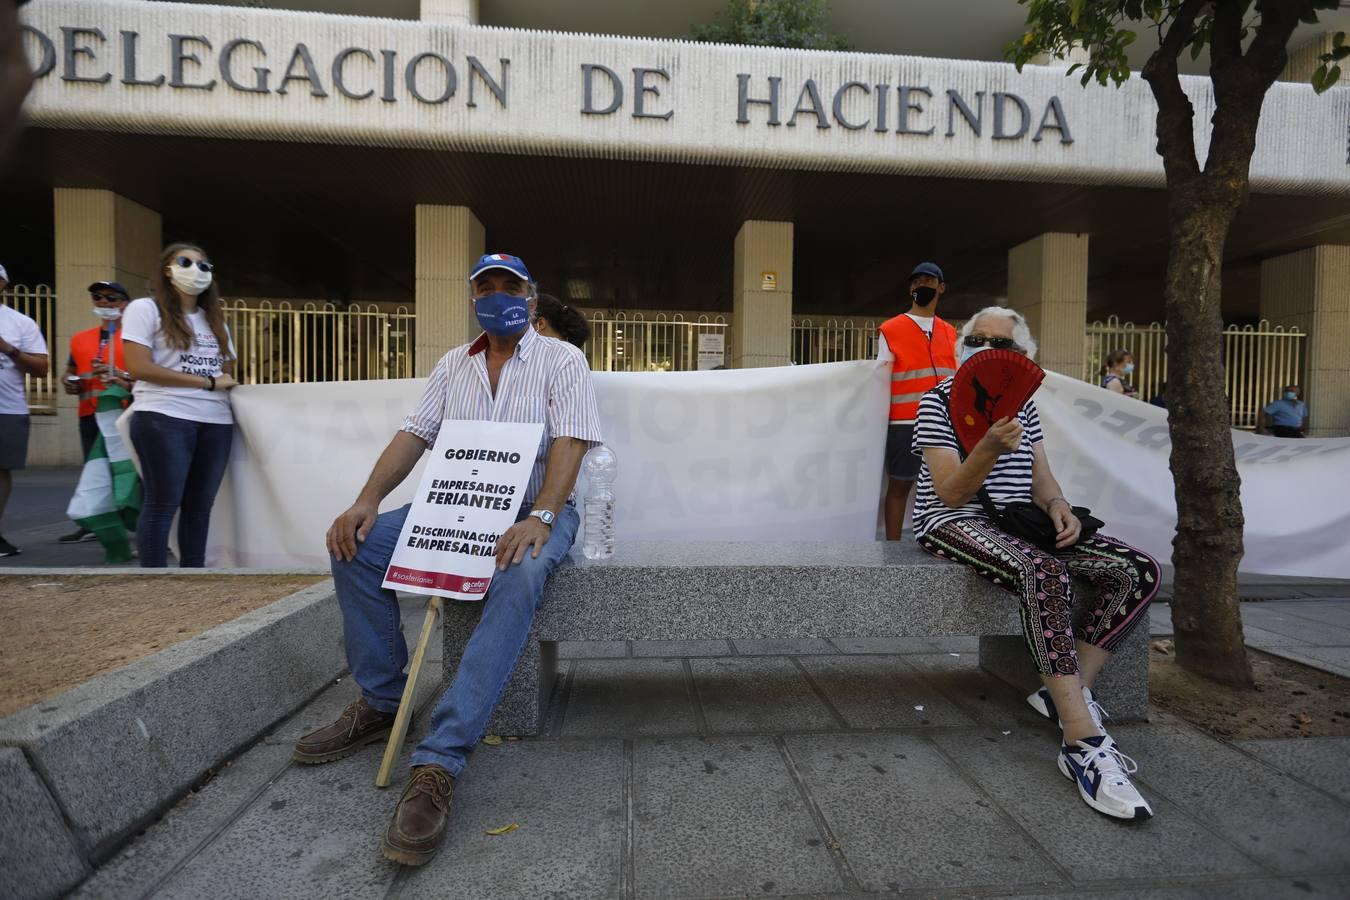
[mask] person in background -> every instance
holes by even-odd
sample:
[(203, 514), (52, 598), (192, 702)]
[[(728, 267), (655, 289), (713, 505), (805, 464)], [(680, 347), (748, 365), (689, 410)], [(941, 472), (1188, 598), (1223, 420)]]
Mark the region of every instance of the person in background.
[[(25, 468), (30, 426), (25, 376), (43, 377), (48, 373), (49, 363), (46, 341), (36, 321), (9, 306), (3, 295), (9, 284), (6, 270), (0, 265), (0, 522), (12, 490), (12, 471)], [(0, 536), (0, 558), (18, 555), (20, 550)]]
[(579, 348), (583, 347), (589, 338), (591, 331), (590, 324), (582, 314), (574, 308), (562, 303), (558, 298), (548, 294), (539, 294), (532, 323), (537, 331), (545, 336), (568, 342)]
[(1128, 350), (1118, 349), (1110, 352), (1107, 356), (1102, 368), (1102, 375), (1100, 386), (1114, 392), (1133, 398), (1137, 398), (1137, 392), (1127, 379), (1134, 373), (1135, 366), (1132, 354)]
[[(99, 431), (95, 413), (99, 396), (111, 383), (131, 391), (133, 382), (126, 370), (119, 321), (130, 299), (126, 290), (117, 282), (99, 281), (89, 286), (93, 312), (101, 325), (72, 334), (63, 384), (66, 394), (79, 396), (78, 423), (83, 458), (87, 458), (97, 438)], [(58, 538), (58, 543), (67, 544), (98, 540), (95, 533), (81, 526), (71, 533)]]
[[(1062, 739), (1056, 764), (1061, 774), (1074, 783), (1082, 800), (1092, 809), (1117, 819), (1142, 820), (1152, 816), (1151, 808), (1129, 781), (1135, 764), (1123, 754), (1102, 724), (1106, 715), (1092, 690), (1097, 676), (1132, 629), (1148, 620), (1147, 608), (1161, 584), (1158, 564), (1148, 554), (1100, 533), (1081, 539), (1081, 524), (1052, 471), (1035, 400), (1029, 400), (1015, 416), (997, 420), (969, 454), (962, 454), (948, 408), (954, 379), (948, 378), (924, 395), (919, 405), (913, 451), (923, 459), (914, 512), (915, 534), (921, 549), (969, 567), (977, 574), (1018, 597), (1026, 643), (1044, 685), (1026, 699), (1038, 713), (1061, 725)], [(962, 365), (988, 348), (1012, 350), (1034, 359), (1036, 343), (1023, 317), (1015, 311), (991, 306), (975, 314), (962, 328)], [(991, 518), (977, 494), (983, 488), (993, 503), (1031, 502), (1042, 510), (1056, 529), (1055, 551), (1048, 551), (1003, 530)], [(1088, 580), (1095, 590), (1087, 597), (1076, 595), (1073, 576)]]
[(234, 350), (225, 321), (213, 267), (201, 247), (177, 242), (164, 249), (151, 283), (152, 296), (132, 301), (123, 314), (124, 351), (128, 370), (136, 381), (129, 434), (141, 464), (144, 499), (137, 532), (137, 546), (143, 568), (167, 567), (168, 539), (175, 513), (179, 513), (179, 566), (203, 568), (211, 508), (227, 465), (234, 423), (227, 393), (236, 383), (233, 377)]
[(885, 457), (888, 479), (884, 505), (886, 540), (900, 540), (910, 490), (919, 474), (920, 460), (910, 452), (920, 397), (943, 378), (955, 374), (957, 333), (951, 325), (935, 315), (938, 301), (945, 291), (945, 278), (940, 267), (931, 262), (921, 262), (910, 274), (908, 284), (909, 310), (882, 323), (880, 330), (877, 361), (889, 362), (891, 369), (891, 398)]
[(1166, 393), (1166, 383), (1164, 380), (1160, 385), (1157, 393), (1148, 401), (1152, 405), (1165, 409), (1167, 408)]
[(1271, 403), (1261, 410), (1258, 420), (1257, 434), (1267, 433), (1284, 438), (1304, 438), (1308, 427), (1309, 413), (1307, 405), (1301, 400), (1299, 386), (1290, 384), (1284, 387), (1283, 396)]

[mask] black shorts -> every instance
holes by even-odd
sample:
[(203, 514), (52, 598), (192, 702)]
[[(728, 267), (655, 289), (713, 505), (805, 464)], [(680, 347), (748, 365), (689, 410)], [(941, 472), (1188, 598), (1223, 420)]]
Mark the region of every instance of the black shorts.
[(17, 470), (25, 468), (29, 440), (30, 422), (29, 416), (25, 414), (0, 414), (0, 470)]
[(921, 468), (921, 459), (912, 453), (912, 443), (914, 428), (914, 423), (890, 423), (888, 431), (885, 452), (886, 471), (889, 477), (896, 480), (913, 481), (917, 479)]

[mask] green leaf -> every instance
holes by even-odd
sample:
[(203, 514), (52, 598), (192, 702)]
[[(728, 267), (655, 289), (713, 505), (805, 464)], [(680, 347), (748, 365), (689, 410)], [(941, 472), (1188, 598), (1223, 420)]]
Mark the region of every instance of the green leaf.
[(1070, 0), (1069, 7), (1069, 20), (1071, 25), (1077, 27), (1086, 4), (1086, 0)]
[(1094, 77), (1094, 72), (1091, 68), (1087, 68), (1080, 80), (1080, 86), (1086, 87), (1089, 82)]
[(1324, 91), (1335, 85), (1339, 79), (1341, 71), (1339, 66), (1335, 66), (1330, 69), (1322, 89)]
[(1327, 87), (1326, 81), (1328, 77), (1328, 66), (1324, 64), (1315, 70), (1310, 79), (1311, 84), (1317, 94), (1323, 93)]
[(1067, 69), (1065, 73), (1066, 77), (1072, 74), (1077, 69), (1082, 67), (1084, 65), (1081, 63), (1075, 63)]
[(1332, 53), (1327, 55), (1333, 61), (1338, 62), (1350, 55), (1350, 47), (1340, 47), (1335, 49)]
[(1133, 43), (1137, 38), (1137, 33), (1131, 30), (1123, 30), (1119, 32), (1119, 46), (1123, 48)]
[(1190, 55), (1192, 61), (1196, 61), (1204, 51), (1205, 44), (1202, 38), (1197, 38), (1192, 45)]

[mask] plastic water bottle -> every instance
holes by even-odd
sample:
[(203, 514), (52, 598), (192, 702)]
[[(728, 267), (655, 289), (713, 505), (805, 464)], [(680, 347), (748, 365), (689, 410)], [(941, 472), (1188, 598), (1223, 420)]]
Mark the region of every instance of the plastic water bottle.
[(617, 472), (617, 460), (613, 451), (601, 444), (589, 452), (584, 463), (588, 484), (584, 502), (584, 527), (582, 553), (587, 559), (600, 559), (612, 556), (614, 548), (614, 534), (613, 509), (615, 501), (613, 488)]

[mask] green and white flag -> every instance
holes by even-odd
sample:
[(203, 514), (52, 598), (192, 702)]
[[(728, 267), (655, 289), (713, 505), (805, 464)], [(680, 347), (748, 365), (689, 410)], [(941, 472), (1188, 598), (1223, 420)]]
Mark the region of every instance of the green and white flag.
[(114, 384), (99, 395), (95, 415), (99, 433), (89, 453), (78, 484), (67, 511), (68, 517), (81, 526), (95, 533), (105, 550), (107, 563), (122, 563), (132, 560), (129, 532), (135, 530), (141, 505), (141, 491), (138, 475), (115, 424), (131, 395), (124, 389)]

